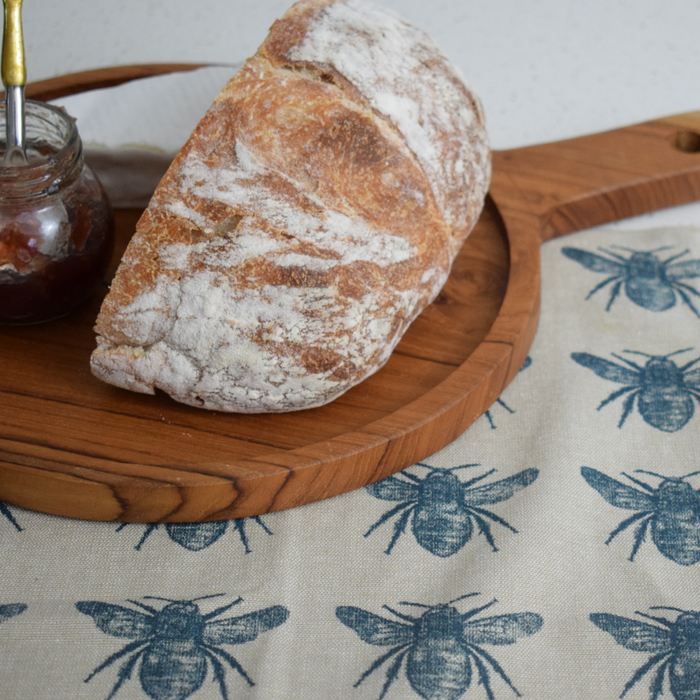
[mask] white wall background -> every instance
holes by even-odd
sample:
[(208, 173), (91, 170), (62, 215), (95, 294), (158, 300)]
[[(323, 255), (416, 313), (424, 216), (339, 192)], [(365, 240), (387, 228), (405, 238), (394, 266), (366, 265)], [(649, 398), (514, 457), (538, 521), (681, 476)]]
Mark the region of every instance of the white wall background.
[[(493, 147), (502, 148), (561, 139), (680, 112), (700, 109), (700, 0), (378, 0), (427, 31), (462, 70), (485, 104)], [(267, 28), (291, 3), (285, 0), (25, 0), (24, 23), (29, 76), (35, 80), (97, 67), (152, 62), (236, 63), (253, 53), (266, 34)]]

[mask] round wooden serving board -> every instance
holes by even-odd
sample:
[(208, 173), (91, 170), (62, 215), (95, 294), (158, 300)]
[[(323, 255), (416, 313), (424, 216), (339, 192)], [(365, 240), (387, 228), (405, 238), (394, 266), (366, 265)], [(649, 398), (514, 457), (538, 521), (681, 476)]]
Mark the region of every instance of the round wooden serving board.
[[(493, 403), (523, 363), (535, 333), (539, 310), (539, 246), (543, 240), (599, 224), (700, 199), (700, 112), (562, 142), (494, 153), (494, 175), (484, 213), (457, 259), (449, 281), (437, 300), (415, 321), (384, 368), (326, 407), (281, 415), (239, 415), (203, 411), (178, 404), (164, 395), (144, 396), (105, 385), (90, 375), (89, 358), (96, 342), (92, 329), (102, 295), (81, 311), (59, 321), (32, 327), (0, 327), (0, 500), (61, 516), (100, 520), (188, 522), (234, 518), (289, 508), (344, 493), (385, 477), (431, 455), (454, 440)], [(35, 99), (48, 99), (158, 73), (190, 69), (194, 66), (139, 66), (93, 71), (27, 86), (27, 95)], [(141, 212), (120, 210), (117, 214), (118, 245), (109, 276), (110, 280)]]

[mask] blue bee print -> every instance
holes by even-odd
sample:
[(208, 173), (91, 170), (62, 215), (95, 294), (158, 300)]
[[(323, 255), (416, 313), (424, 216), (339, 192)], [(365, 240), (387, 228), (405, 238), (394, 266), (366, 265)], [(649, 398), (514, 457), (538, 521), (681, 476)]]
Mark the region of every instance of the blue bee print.
[[(488, 421), (492, 430), (497, 428), (494, 422), (491, 413), (493, 406), (489, 409), (484, 414)], [(505, 409), (508, 413), (513, 414), (515, 413), (515, 410), (511, 408), (499, 397), (495, 403), (499, 405)], [(530, 366), (532, 362), (531, 357), (527, 356), (525, 361), (519, 371), (521, 372)]]
[(456, 553), (471, 539), (475, 523), (494, 551), (498, 551), (490, 529), (489, 519), (517, 533), (516, 529), (494, 513), (480, 506), (502, 502), (535, 481), (539, 473), (537, 469), (527, 469), (503, 480), (480, 486), (474, 486), (497, 470), (492, 469), (463, 483), (455, 475), (453, 471), (481, 466), (477, 464), (468, 464), (450, 468), (438, 468), (423, 464), (418, 464), (430, 471), (423, 479), (406, 471), (370, 485), (365, 488), (374, 497), (389, 501), (402, 501), (398, 505), (388, 510), (369, 529), (363, 536), (367, 537), (376, 529), (395, 515), (401, 513), (395, 524), (391, 540), (385, 552), (389, 554), (405, 530), (412, 515), (411, 529), (419, 545), (436, 556), (448, 557)]
[(5, 621), (22, 613), (27, 609), (27, 605), (22, 603), (15, 604), (8, 604), (0, 605), (0, 623), (5, 622)]
[(17, 522), (7, 504), (1, 501), (0, 502), (0, 513), (14, 526), (17, 531), (22, 531), (22, 529)]
[(581, 474), (588, 484), (601, 494), (606, 501), (615, 507), (639, 511), (621, 522), (610, 535), (605, 544), (610, 543), (617, 535), (636, 523), (633, 548), (629, 560), (633, 561), (636, 554), (646, 537), (647, 530), (651, 527), (652, 539), (660, 553), (672, 561), (685, 566), (696, 564), (700, 559), (700, 492), (692, 488), (685, 480), (700, 473), (696, 471), (681, 477), (667, 477), (644, 470), (635, 470), (635, 473), (651, 475), (661, 479), (661, 484), (656, 488), (626, 473), (622, 475), (644, 490), (637, 489), (611, 478), (593, 468), (581, 467)]
[(107, 699), (113, 698), (122, 685), (129, 680), (140, 658), (139, 678), (143, 691), (153, 700), (185, 700), (202, 686), (210, 663), (223, 700), (228, 700), (224, 662), (236, 671), (250, 686), (255, 685), (239, 662), (220, 645), (227, 644), (241, 644), (253, 641), (262, 633), (283, 625), (290, 613), (284, 606), (272, 606), (237, 617), (214, 619), (243, 601), (239, 598), (206, 614), (200, 611), (197, 601), (217, 596), (178, 601), (148, 596), (144, 599), (167, 601), (167, 605), (159, 609), (145, 603), (133, 600), (127, 601), (141, 610), (97, 601), (77, 602), (76, 606), (79, 611), (91, 617), (100, 630), (109, 635), (133, 640), (94, 669), (84, 682), (89, 682), (95, 675), (122, 658), (127, 657), (118, 672), (116, 681)]
[[(241, 540), (247, 554), (251, 552), (246, 531), (246, 521), (251, 520), (258, 524), (269, 536), (273, 534), (258, 515), (250, 518), (242, 518), (229, 521), (217, 521), (198, 523), (170, 523), (165, 525), (166, 532), (172, 541), (191, 551), (200, 551), (208, 547), (218, 540), (227, 530), (229, 523), (232, 523)], [(156, 522), (147, 525), (143, 534), (135, 549), (139, 551), (147, 539), (159, 526)], [(128, 525), (123, 523), (117, 528), (118, 532)]]
[[(491, 413), (493, 409), (493, 404), (489, 410), (488, 408), (484, 414), (487, 419), (492, 430), (497, 428), (497, 427), (493, 420)], [(497, 404), (506, 410), (509, 414), (514, 414), (516, 411), (509, 406), (499, 397), (496, 401), (494, 405)]]
[(495, 600), (461, 614), (454, 606), (454, 602), (479, 594), (471, 593), (444, 604), (433, 606), (404, 602), (398, 604), (427, 608), (419, 617), (409, 616), (384, 605), (398, 620), (389, 619), (353, 606), (341, 606), (336, 609), (337, 618), (368, 644), (393, 647), (379, 658), (360, 676), (354, 687), (358, 686), (369, 676), (393, 656), (378, 700), (382, 700), (399, 674), (403, 660), (406, 659), (406, 676), (410, 685), (417, 694), (426, 700), (456, 700), (464, 694), (471, 685), (474, 668), (478, 676), (478, 683), (484, 687), (489, 700), (495, 700), (489, 666), (519, 698), (520, 694), (495, 658), (481, 645), (509, 645), (524, 637), (535, 634), (543, 625), (543, 618), (535, 613), (527, 612), (488, 617), (476, 617), (495, 604)]
[(689, 249), (663, 260), (655, 254), (670, 247), (664, 247), (649, 251), (639, 251), (627, 248), (619, 248), (631, 253), (630, 257), (625, 257), (605, 249), (599, 249), (610, 257), (605, 257), (575, 248), (563, 248), (561, 253), (592, 271), (611, 275), (593, 289), (585, 299), (589, 299), (597, 291), (614, 282), (606, 309), (608, 312), (618, 295), (623, 284), (627, 297), (635, 304), (651, 311), (660, 312), (671, 308), (676, 304), (676, 293), (696, 316), (700, 316), (689, 295), (700, 296), (700, 292), (680, 280), (700, 276), (700, 260), (688, 260), (681, 262), (673, 262), (689, 253)]
[(684, 427), (694, 414), (693, 399), (700, 402), (700, 368), (689, 369), (699, 361), (699, 357), (679, 367), (669, 357), (692, 350), (688, 348), (662, 356), (652, 355), (636, 351), (625, 350), (626, 353), (640, 355), (649, 358), (643, 367), (613, 352), (614, 357), (625, 363), (627, 367), (587, 353), (572, 353), (571, 358), (582, 366), (592, 370), (599, 377), (625, 385), (611, 394), (598, 406), (598, 410), (627, 393), (618, 427), (621, 428), (637, 402), (639, 413), (647, 424), (665, 432), (675, 432)]
[(598, 627), (612, 636), (618, 644), (627, 649), (653, 655), (634, 674), (624, 687), (620, 699), (647, 674), (656, 668), (649, 687), (650, 700), (656, 700), (664, 694), (664, 679), (668, 675), (670, 694), (676, 700), (696, 700), (700, 695), (700, 612), (687, 611), (676, 608), (656, 606), (650, 609), (675, 611), (679, 614), (674, 621), (661, 616), (646, 614), (636, 611), (637, 615), (656, 624), (605, 613), (592, 613), (589, 619)]

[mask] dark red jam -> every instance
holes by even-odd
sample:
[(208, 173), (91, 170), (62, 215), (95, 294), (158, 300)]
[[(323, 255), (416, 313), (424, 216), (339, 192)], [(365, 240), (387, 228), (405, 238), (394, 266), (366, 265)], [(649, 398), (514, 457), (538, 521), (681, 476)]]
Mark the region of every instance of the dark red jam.
[[(2, 168), (5, 176), (0, 191), (0, 324), (26, 324), (47, 321), (66, 315), (87, 300), (101, 281), (112, 254), (114, 242), (114, 221), (112, 209), (100, 183), (79, 157), (46, 188), (37, 193), (32, 186), (24, 187), (22, 168)], [(17, 192), (8, 192), (15, 187), (10, 176), (16, 171)], [(41, 165), (41, 158), (32, 158), (29, 163)]]

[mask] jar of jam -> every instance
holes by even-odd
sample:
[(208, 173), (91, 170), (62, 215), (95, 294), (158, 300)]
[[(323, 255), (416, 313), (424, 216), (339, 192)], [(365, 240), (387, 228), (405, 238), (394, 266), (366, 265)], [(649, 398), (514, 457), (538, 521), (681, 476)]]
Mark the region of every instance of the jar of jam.
[[(65, 315), (87, 300), (100, 282), (111, 257), (114, 243), (114, 215), (105, 192), (95, 175), (84, 163), (81, 140), (74, 121), (62, 110), (42, 102), (26, 101), (25, 125), (27, 165), (0, 167), (0, 324), (28, 324), (51, 320)], [(0, 134), (4, 133), (5, 109), (0, 104)]]

